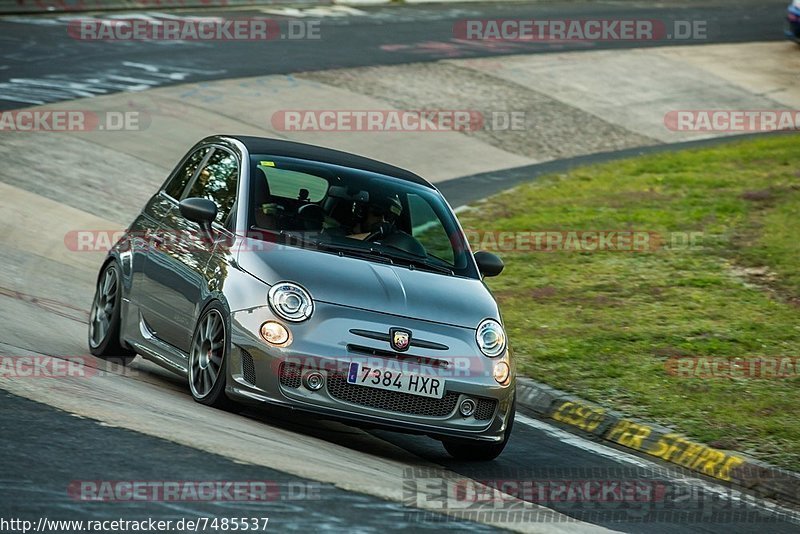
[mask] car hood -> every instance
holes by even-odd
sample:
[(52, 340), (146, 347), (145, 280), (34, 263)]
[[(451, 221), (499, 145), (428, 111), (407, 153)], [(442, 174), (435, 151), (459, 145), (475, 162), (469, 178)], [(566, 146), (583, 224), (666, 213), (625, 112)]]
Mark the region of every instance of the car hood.
[(499, 319), (498, 308), (490, 292), (480, 280), (451, 276), (411, 269), (402, 265), (391, 265), (329, 253), (274, 244), (268, 250), (240, 252), (238, 260), (240, 267), (252, 275), (270, 285), (283, 281), (292, 281), (304, 286), (315, 300), (329, 303), (468, 328), (476, 328), (480, 321), (486, 318)]

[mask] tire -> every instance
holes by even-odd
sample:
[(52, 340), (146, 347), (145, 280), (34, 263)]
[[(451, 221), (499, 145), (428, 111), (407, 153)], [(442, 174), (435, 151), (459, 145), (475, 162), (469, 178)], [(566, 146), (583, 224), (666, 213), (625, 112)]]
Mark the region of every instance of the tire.
[(442, 439), (442, 443), (447, 452), (456, 460), (475, 462), (484, 462), (493, 460), (499, 456), (505, 448), (510, 438), (513, 427), (516, 403), (514, 398), (512, 402), (510, 419), (503, 436), (503, 441), (496, 443), (479, 442), (475, 440)]
[(123, 346), (120, 341), (121, 307), (121, 299), (122, 287), (119, 269), (115, 262), (111, 262), (104, 267), (99, 276), (89, 318), (88, 343), (91, 354), (98, 357), (124, 365), (130, 363), (135, 357), (136, 353)]
[(225, 390), (227, 379), (227, 368), (230, 350), (230, 339), (227, 313), (219, 302), (213, 302), (205, 309), (197, 323), (191, 342), (188, 366), (189, 370), (189, 386), (194, 400), (205, 405), (224, 410), (235, 410), (237, 405), (227, 397)]

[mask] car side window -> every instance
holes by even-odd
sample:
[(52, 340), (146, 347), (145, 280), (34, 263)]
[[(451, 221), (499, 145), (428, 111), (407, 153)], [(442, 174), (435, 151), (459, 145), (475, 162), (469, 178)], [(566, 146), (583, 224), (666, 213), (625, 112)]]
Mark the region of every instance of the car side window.
[(234, 205), (236, 199), (239, 167), (236, 157), (231, 153), (223, 149), (215, 148), (205, 165), (199, 173), (184, 198), (195, 197), (211, 199), (217, 206), (218, 211), (216, 222), (224, 225)]
[(197, 169), (210, 150), (207, 146), (194, 152), (185, 162), (165, 186), (164, 191), (171, 197), (177, 200), (181, 198), (183, 192), (189, 182), (194, 175)]

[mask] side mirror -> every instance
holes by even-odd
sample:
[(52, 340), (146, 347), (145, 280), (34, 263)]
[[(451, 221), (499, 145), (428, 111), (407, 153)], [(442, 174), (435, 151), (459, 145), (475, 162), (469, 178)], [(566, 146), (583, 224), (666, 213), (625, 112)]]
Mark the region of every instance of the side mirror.
[(209, 199), (193, 197), (184, 199), (180, 202), (179, 207), (182, 216), (189, 220), (197, 223), (204, 227), (209, 226), (215, 219), (217, 215), (217, 207), (215, 203)]
[(482, 275), (488, 277), (498, 276), (504, 269), (504, 263), (497, 255), (484, 251), (477, 251), (474, 255), (478, 268)]

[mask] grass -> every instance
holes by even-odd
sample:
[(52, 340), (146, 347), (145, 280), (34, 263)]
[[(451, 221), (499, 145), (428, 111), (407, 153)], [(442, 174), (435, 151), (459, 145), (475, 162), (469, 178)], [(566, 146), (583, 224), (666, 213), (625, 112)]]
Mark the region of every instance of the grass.
[(578, 169), (568, 174), (550, 176), (483, 201), (460, 215), (464, 229), (521, 232), (548, 230), (646, 230), (666, 236), (673, 232), (701, 232), (700, 246), (640, 252), (508, 251), (500, 253), (507, 265), (503, 275), (486, 281), (499, 300), (520, 373), (626, 413), (673, 427), (691, 437), (720, 448), (741, 451), (786, 468), (800, 471), (800, 372), (789, 378), (690, 378), (668, 374), (666, 364), (670, 357), (800, 357), (800, 136), (792, 135), (728, 144), (721, 147), (644, 157)]

